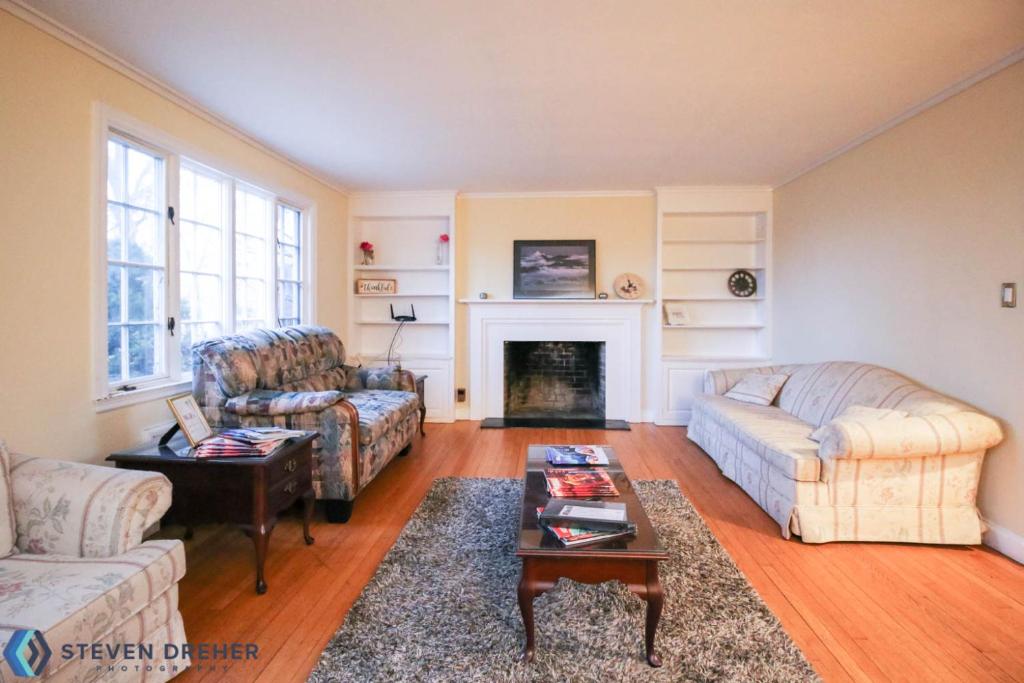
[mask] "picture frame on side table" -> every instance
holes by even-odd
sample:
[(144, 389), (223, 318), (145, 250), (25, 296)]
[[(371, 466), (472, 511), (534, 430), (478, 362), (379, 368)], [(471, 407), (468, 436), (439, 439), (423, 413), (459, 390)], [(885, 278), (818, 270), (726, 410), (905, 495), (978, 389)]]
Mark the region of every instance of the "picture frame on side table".
[(193, 449), (203, 441), (213, 436), (213, 431), (206, 419), (192, 394), (189, 393), (167, 399), (168, 405), (173, 413), (179, 427)]
[(514, 274), (513, 299), (594, 299), (596, 295), (596, 240), (515, 240), (513, 246)]

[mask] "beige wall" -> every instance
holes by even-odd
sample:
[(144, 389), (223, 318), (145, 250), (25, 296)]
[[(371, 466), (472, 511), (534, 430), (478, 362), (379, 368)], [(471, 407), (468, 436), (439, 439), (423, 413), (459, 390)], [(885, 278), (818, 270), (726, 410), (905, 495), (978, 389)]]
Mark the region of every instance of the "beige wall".
[(1020, 435), (1024, 422), (1024, 308), (1000, 308), (1000, 282), (1024, 282), (1024, 63), (1018, 63), (776, 191), (775, 199), (775, 352), (780, 361), (863, 360), (888, 366), (986, 410), (1003, 421), (1008, 439), (986, 459), (979, 504), (987, 520), (1024, 535), (1024, 453)]
[[(596, 239), (597, 288), (613, 297), (612, 284), (615, 277), (622, 272), (633, 272), (643, 277), (648, 286), (648, 298), (652, 297), (656, 263), (656, 205), (654, 196), (459, 197), (456, 208), (456, 298), (476, 298), (482, 290), (492, 298), (511, 298), (513, 279), (512, 242), (517, 239)], [(469, 382), (466, 319), (466, 306), (456, 308), (456, 387), (467, 387)]]
[(0, 69), (0, 320), (5, 327), (0, 335), (0, 435), (17, 451), (78, 460), (99, 460), (113, 449), (128, 447), (139, 439), (140, 429), (171, 419), (162, 400), (98, 415), (93, 406), (91, 312), (92, 299), (90, 245), (93, 153), (92, 104), (97, 100), (257, 177), (311, 199), (317, 203), (317, 252), (318, 322), (340, 331), (345, 319), (343, 269), (347, 206), (344, 196), (7, 13), (0, 10), (0, 45), (4, 46)]

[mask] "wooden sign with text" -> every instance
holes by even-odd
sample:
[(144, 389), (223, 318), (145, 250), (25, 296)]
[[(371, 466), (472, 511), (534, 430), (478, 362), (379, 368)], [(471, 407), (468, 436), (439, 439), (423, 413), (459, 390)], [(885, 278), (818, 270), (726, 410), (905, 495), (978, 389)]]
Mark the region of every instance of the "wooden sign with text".
[(397, 280), (393, 279), (356, 279), (356, 295), (385, 295), (397, 293)]

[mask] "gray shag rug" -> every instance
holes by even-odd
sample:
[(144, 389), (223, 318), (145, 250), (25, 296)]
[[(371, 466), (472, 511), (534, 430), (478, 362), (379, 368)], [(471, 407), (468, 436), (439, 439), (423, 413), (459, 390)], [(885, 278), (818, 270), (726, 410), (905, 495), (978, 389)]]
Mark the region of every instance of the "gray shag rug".
[(665, 666), (655, 670), (645, 663), (643, 642), (645, 603), (616, 581), (592, 586), (561, 579), (555, 588), (535, 600), (536, 658), (530, 665), (520, 660), (525, 638), (517, 601), (520, 562), (515, 553), (523, 482), (513, 479), (438, 478), (319, 659), (309, 681), (684, 681), (817, 681), (817, 675), (673, 481), (635, 481), (635, 487), (652, 522), (671, 557), (659, 567), (666, 600), (655, 644)]

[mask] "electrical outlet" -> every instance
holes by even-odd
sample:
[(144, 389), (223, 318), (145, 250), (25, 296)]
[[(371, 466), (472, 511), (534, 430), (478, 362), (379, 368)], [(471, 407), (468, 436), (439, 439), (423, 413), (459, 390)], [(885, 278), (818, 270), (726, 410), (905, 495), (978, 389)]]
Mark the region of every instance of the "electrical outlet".
[(155, 441), (161, 438), (175, 423), (174, 420), (145, 427), (141, 430), (143, 442)]
[(466, 388), (457, 388), (457, 402), (466, 402)]

